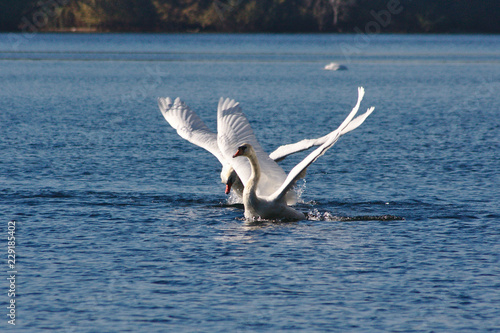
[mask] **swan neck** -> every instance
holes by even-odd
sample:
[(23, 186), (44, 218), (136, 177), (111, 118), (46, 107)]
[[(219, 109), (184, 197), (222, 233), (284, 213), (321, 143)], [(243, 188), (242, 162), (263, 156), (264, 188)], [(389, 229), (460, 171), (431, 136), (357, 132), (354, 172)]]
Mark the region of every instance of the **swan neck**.
[(250, 162), (251, 168), (251, 174), (247, 185), (248, 189), (251, 193), (255, 193), (261, 174), (261, 169), (256, 155), (253, 152), (248, 158)]

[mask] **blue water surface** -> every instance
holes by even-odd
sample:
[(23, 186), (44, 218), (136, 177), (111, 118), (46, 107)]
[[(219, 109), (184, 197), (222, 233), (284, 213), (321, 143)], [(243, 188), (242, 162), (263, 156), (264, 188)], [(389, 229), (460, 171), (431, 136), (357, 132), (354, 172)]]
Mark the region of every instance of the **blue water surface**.
[[(16, 330), (26, 332), (273, 332), (284, 331), (315, 332), (500, 332), (500, 96), (500, 36), (476, 35), (376, 35), (62, 34), (0, 34), (0, 121), (3, 131), (0, 147), (0, 202), (4, 282), (0, 329), (14, 329), (8, 322), (8, 301), (16, 299)], [(270, 152), (280, 145), (324, 135), (337, 127), (355, 104), (358, 85), (366, 88), (362, 111), (372, 105), (377, 108), (361, 127), (341, 138), (338, 143), (309, 168), (297, 209), (309, 214), (309, 219), (294, 223), (244, 222), (241, 206), (228, 204), (219, 176), (220, 164), (214, 156), (179, 137), (163, 118), (155, 102), (158, 96), (180, 97), (215, 130), (217, 101), (222, 95), (239, 101), (264, 149)], [(11, 220), (16, 220), (16, 297), (8, 297), (7, 231)], [(346, 65), (347, 71), (325, 71), (322, 67), (333, 61)], [(281, 165), (288, 171), (306, 155), (302, 154), (286, 159)]]

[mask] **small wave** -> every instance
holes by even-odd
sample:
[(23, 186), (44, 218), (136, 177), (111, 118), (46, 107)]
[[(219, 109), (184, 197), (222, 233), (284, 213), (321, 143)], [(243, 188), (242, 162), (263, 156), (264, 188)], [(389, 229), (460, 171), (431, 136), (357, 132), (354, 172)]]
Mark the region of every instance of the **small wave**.
[(222, 206), (223, 207), (230, 207), (239, 209), (244, 210), (244, 206), (243, 203), (236, 203), (230, 204), (226, 203), (222, 203), (219, 205), (216, 206), (218, 207)]
[(392, 221), (405, 220), (404, 217), (397, 216), (393, 215), (374, 215), (376, 216), (368, 215), (363, 215), (350, 217), (348, 216), (339, 216), (335, 215), (330, 212), (320, 212), (316, 209), (307, 213), (306, 214), (307, 219), (313, 221), (330, 221), (340, 222), (363, 221)]

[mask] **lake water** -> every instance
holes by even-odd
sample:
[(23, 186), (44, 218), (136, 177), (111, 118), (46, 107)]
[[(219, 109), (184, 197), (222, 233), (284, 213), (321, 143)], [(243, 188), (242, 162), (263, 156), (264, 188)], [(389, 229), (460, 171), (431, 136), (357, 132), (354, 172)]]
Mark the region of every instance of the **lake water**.
[[(13, 328), (8, 322), (9, 300), (15, 300), (16, 330), (27, 332), (234, 332), (238, 331), (431, 332), (500, 332), (500, 36), (347, 35), (85, 34), (0, 34), (0, 97), (2, 133), (0, 144), (0, 205), (3, 255), (1, 329)], [(309, 168), (298, 209), (309, 214), (309, 220), (292, 223), (246, 223), (240, 205), (229, 205), (219, 178), (220, 166), (213, 156), (179, 137), (163, 118), (155, 102), (158, 96), (180, 97), (215, 130), (217, 100), (222, 96), (239, 100), (265, 150), (270, 152), (280, 145), (323, 135), (336, 128), (355, 104), (358, 85), (367, 89), (360, 113), (372, 105), (377, 108), (361, 127), (341, 138), (337, 144)], [(15, 220), (15, 298), (9, 296), (7, 250), (8, 222)], [(322, 68), (333, 60), (349, 67), (347, 71), (326, 71)], [(305, 154), (284, 160), (284, 170), (290, 170)]]

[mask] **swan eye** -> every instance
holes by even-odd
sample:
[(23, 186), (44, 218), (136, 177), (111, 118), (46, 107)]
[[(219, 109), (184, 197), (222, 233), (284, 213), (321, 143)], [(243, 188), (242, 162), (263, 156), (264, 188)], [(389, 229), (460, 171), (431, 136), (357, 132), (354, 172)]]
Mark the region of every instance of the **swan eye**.
[(247, 147), (245, 146), (239, 146), (238, 149), (240, 152), (240, 153), (244, 153), (244, 151), (245, 151)]

